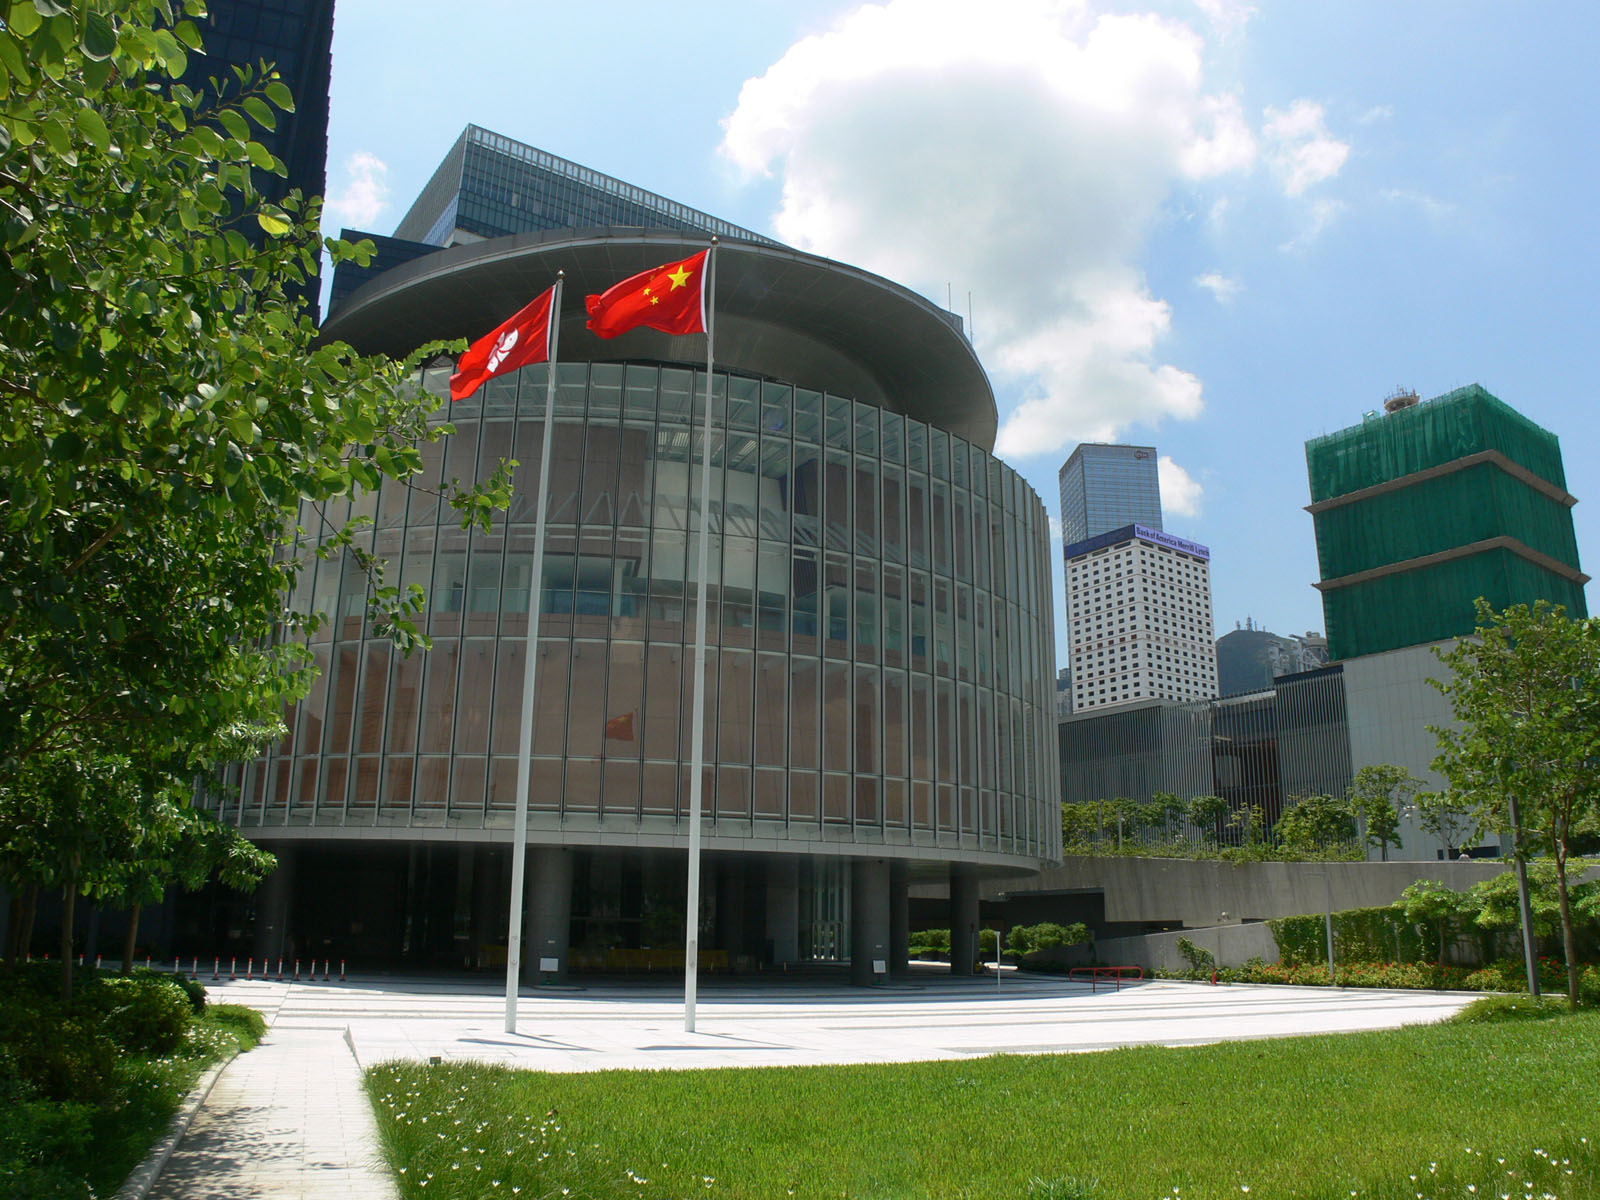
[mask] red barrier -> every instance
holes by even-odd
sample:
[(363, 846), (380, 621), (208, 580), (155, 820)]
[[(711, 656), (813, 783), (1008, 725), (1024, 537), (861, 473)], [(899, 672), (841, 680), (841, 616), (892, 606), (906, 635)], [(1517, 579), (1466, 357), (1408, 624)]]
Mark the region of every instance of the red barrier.
[(236, 956), (231, 958), (230, 963), (230, 974), (229, 978), (231, 982), (236, 979)]
[(1131, 965), (1114, 966), (1072, 967), (1068, 974), (1069, 981), (1080, 982), (1086, 979), (1091, 983), (1091, 991), (1097, 991), (1099, 981), (1106, 979), (1114, 981), (1116, 990), (1120, 991), (1121, 984), (1125, 979), (1130, 982), (1143, 981), (1144, 972), (1142, 967)]
[(346, 960), (341, 957), (341, 965), (340, 982), (346, 982)]
[(219, 979), (220, 973), (220, 958), (214, 958), (213, 980), (215, 981)]

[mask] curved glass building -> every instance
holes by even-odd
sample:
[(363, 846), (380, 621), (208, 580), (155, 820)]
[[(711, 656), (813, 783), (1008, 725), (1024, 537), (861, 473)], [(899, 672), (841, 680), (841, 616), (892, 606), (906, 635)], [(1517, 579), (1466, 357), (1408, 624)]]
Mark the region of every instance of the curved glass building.
[[(426, 475), (359, 501), (392, 582), (425, 587), (431, 651), (402, 657), (364, 621), (366, 578), (353, 564), (308, 558), (297, 602), (331, 615), (310, 644), (320, 672), (313, 692), (288, 715), (289, 736), (245, 774), (227, 815), (285, 862), (258, 900), (257, 951), (434, 964), (503, 962), (520, 728), (533, 722), (527, 962), (534, 971), (667, 968), (682, 961), (705, 339), (637, 331), (603, 342), (583, 329), (583, 296), (706, 243), (673, 231), (588, 230), (502, 237), (432, 252), (365, 282), (330, 316), (325, 332), (365, 351), (405, 352), (431, 338), (479, 335), (565, 272), (551, 459), (549, 524), (541, 579), (531, 578), (547, 366), (528, 367), (435, 414), (457, 432), (425, 448)], [(1060, 856), (1048, 522), (1038, 495), (992, 454), (994, 397), (958, 322), (923, 299), (878, 277), (778, 246), (726, 241), (718, 251), (712, 417), (702, 953), (709, 968), (849, 958), (860, 981), (903, 968), (911, 885), (947, 884), (956, 939), (976, 935), (978, 876), (1029, 872)], [(490, 533), (464, 531), (437, 489), (488, 475), (503, 458), (518, 460), (515, 501)], [(540, 611), (535, 710), (521, 707), (529, 608)], [(305, 512), (300, 525), (312, 540), (348, 514)], [(423, 384), (447, 397), (446, 363)]]

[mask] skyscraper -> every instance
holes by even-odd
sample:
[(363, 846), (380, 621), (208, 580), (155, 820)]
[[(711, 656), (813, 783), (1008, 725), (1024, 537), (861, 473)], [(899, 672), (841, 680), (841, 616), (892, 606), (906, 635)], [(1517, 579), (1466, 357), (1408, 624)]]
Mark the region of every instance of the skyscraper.
[[(295, 99), (295, 112), (278, 114), (275, 130), (256, 129), (252, 135), (285, 164), (285, 177), (262, 171), (255, 173), (255, 184), (266, 200), (277, 204), (293, 189), (308, 198), (325, 194), (334, 0), (213, 0), (199, 24), (205, 53), (192, 55), (182, 83), (199, 93), (208, 91), (213, 77), (229, 88), (237, 86), (231, 71), (234, 66), (257, 67), (264, 62), (275, 68)], [(321, 283), (313, 276), (302, 292), (315, 313)], [(252, 224), (244, 229), (246, 236), (260, 237)]]
[(1075, 713), (1139, 700), (1158, 699), (1182, 701), (1211, 699), (1216, 696), (1216, 658), (1209, 578), (1209, 548), (1136, 523), (1066, 546), (1068, 644), (1072, 662), (1072, 708)]
[(1063, 542), (1069, 545), (1134, 523), (1158, 531), (1163, 529), (1157, 458), (1155, 447), (1088, 443), (1077, 446), (1059, 472)]
[(1369, 413), (1361, 424), (1307, 442), (1306, 451), (1324, 608), (1330, 656), (1339, 660), (1468, 635), (1476, 628), (1474, 600), (1483, 596), (1497, 608), (1541, 599), (1562, 604), (1576, 617), (1587, 613), (1571, 511), (1576, 500), (1566, 489), (1558, 439), (1474, 383), (1422, 403), (1413, 392), (1390, 397), (1385, 414)]

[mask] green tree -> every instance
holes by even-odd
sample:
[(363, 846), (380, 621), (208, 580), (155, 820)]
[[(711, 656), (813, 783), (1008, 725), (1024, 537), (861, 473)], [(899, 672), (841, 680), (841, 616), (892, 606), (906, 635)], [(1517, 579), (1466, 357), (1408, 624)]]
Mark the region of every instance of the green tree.
[(1419, 925), (1431, 925), (1437, 932), (1438, 964), (1444, 965), (1448, 946), (1465, 922), (1474, 918), (1481, 909), (1481, 904), (1474, 898), (1435, 880), (1417, 880), (1403, 891), (1400, 903), (1407, 920)]
[(1388, 846), (1400, 847), (1402, 840), (1399, 835), (1401, 813), (1412, 801), (1422, 784), (1402, 767), (1390, 764), (1366, 765), (1359, 769), (1347, 793), (1348, 803), (1361, 824), (1366, 844), (1380, 848), (1381, 859), (1386, 862)]
[(1446, 859), (1454, 858), (1456, 849), (1476, 839), (1480, 831), (1480, 823), (1476, 815), (1453, 794), (1446, 791), (1417, 794), (1416, 801), (1422, 828), (1440, 839), (1444, 845)]
[[(196, 95), (177, 81), (201, 42), (190, 16), (200, 4), (150, 0), (27, 0), (11, 4), (0, 38), (0, 379), (0, 563), (0, 780), (16, 777), (29, 759), (75, 748), (91, 759), (155, 739), (182, 746), (241, 720), (265, 720), (306, 685), (310, 662), (293, 634), (314, 628), (318, 615), (284, 607), (304, 558), (293, 550), (302, 500), (331, 518), (306, 538), (332, 554), (348, 547), (359, 522), (333, 517), (338, 499), (372, 494), (382, 479), (407, 480), (421, 469), (418, 442), (450, 431), (426, 416), (439, 402), (413, 383), (415, 363), (367, 359), (336, 343), (319, 343), (309, 315), (292, 295), (321, 254), (318, 203), (295, 196), (271, 206), (256, 193), (251, 172), (285, 170), (255, 136), (293, 106), (288, 89), (273, 73), (244, 70), (219, 83), (220, 98)], [(380, 565), (365, 555), (373, 620), (406, 647), (422, 641), (412, 621), (421, 596), (386, 583)], [(452, 496), (466, 520), (481, 519), (509, 493), (506, 473)], [(368, 256), (371, 247), (328, 243), (334, 261)]]
[(1203, 842), (1208, 842), (1214, 846), (1219, 844), (1221, 824), (1227, 819), (1229, 808), (1227, 801), (1223, 797), (1212, 795), (1202, 795), (1191, 798), (1188, 804), (1187, 817), (1199, 830)]
[(1309, 856), (1320, 855), (1354, 841), (1356, 837), (1356, 820), (1347, 798), (1322, 794), (1297, 797), (1280, 817), (1275, 825), (1275, 833), (1284, 847)]
[[(1530, 847), (1553, 856), (1570, 1006), (1578, 1006), (1580, 971), (1576, 950), (1567, 867), (1572, 840), (1596, 825), (1600, 780), (1594, 766), (1600, 762), (1600, 624), (1570, 619), (1562, 607), (1517, 605), (1498, 613), (1480, 598), (1477, 635), (1438, 655), (1452, 673), (1437, 686), (1450, 699), (1457, 726), (1435, 729), (1441, 751), (1433, 766), (1449, 781), (1452, 791), (1474, 809), (1484, 824), (1512, 835), (1517, 858), (1524, 859)], [(1521, 806), (1520, 820), (1513, 820), (1515, 806)]]

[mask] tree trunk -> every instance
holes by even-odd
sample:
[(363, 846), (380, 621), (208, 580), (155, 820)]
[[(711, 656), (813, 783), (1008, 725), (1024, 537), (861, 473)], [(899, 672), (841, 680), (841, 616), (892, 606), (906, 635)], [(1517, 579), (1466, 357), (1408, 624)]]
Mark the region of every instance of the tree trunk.
[(1567, 884), (1565, 845), (1558, 842), (1555, 857), (1556, 863), (1564, 955), (1567, 969), (1569, 1010), (1576, 1010), (1579, 1003), (1579, 989), (1580, 969), (1576, 954), (1575, 939)]
[(23, 917), (25, 905), (23, 894), (19, 892), (12, 895), (9, 901), (5, 953), (7, 971), (15, 970), (22, 958), (20, 949)]
[(19, 961), (27, 961), (31, 955), (31, 943), (37, 908), (38, 883), (29, 883), (25, 899), (24, 912), (20, 934), (20, 946)]
[(129, 921), (124, 945), (123, 960), (121, 972), (125, 976), (131, 974), (142, 905), (136, 901), (131, 906), (129, 910)]
[(64, 1004), (70, 1002), (72, 997), (73, 967), (71, 954), (72, 948), (75, 895), (75, 880), (70, 878), (63, 888), (62, 916), (61, 920), (60, 945), (62, 963), (61, 990), (61, 999)]

